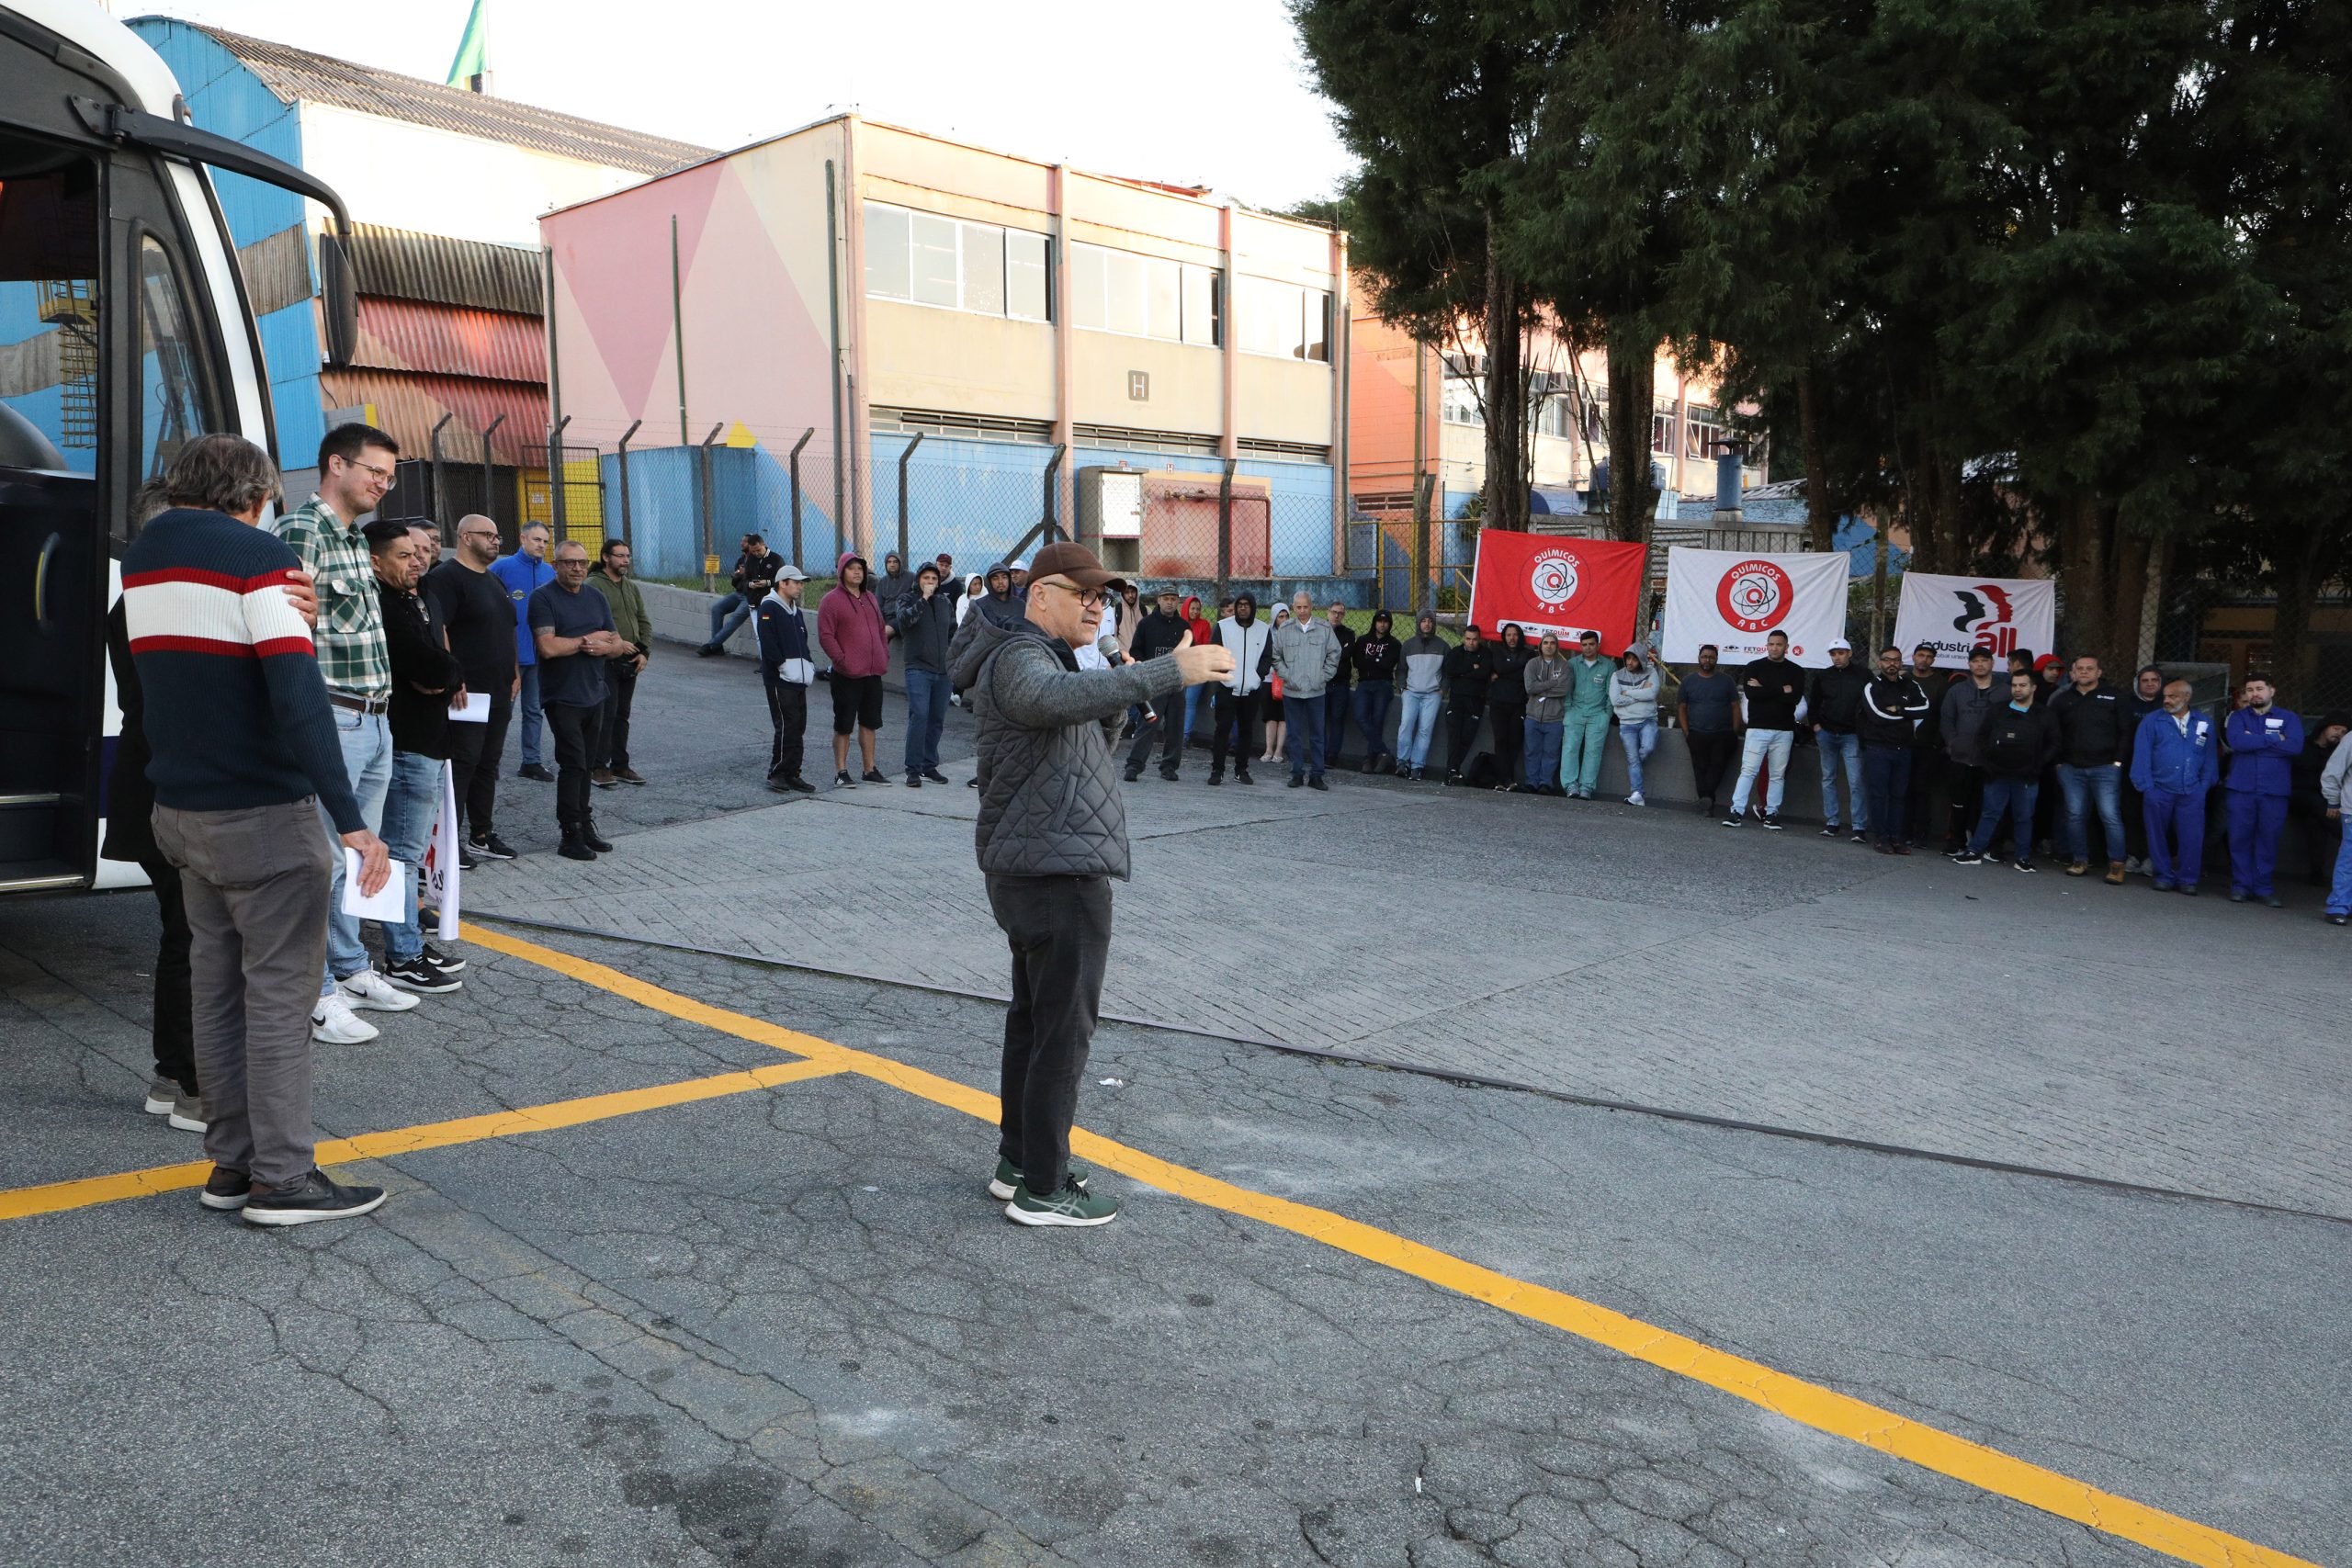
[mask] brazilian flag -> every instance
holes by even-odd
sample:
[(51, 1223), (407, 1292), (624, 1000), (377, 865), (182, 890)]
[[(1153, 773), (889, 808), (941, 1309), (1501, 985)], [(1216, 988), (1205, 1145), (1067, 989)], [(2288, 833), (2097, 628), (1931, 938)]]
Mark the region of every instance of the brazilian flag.
[(473, 0), (469, 17), (447, 80), (450, 86), (466, 87), (474, 76), (487, 71), (486, 16), (488, 0)]

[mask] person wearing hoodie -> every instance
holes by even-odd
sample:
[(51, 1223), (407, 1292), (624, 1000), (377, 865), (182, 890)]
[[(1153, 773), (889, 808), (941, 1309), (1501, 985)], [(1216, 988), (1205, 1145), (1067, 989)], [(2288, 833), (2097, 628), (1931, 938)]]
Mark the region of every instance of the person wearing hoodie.
[(1611, 693), (1617, 668), (1602, 658), (1600, 637), (1589, 630), (1580, 635), (1577, 652), (1569, 659), (1570, 686), (1566, 699), (1560, 782), (1568, 798), (1595, 799), (1613, 705)]
[(1323, 760), (1327, 768), (1336, 766), (1343, 750), (1344, 734), (1351, 707), (1353, 666), (1351, 652), (1358, 636), (1345, 624), (1346, 605), (1336, 599), (1326, 607), (1326, 623), (1339, 645), (1340, 656), (1339, 668), (1325, 692)]
[[(2150, 868), (2144, 797), (2131, 779), (2127, 766), (2120, 801), (2126, 836), (2127, 874), (2147, 874)], [(2133, 689), (2123, 699), (2128, 737), (2135, 738), (2139, 728), (2149, 714), (2162, 710), (2165, 676), (2160, 667), (2153, 663), (2143, 666), (2135, 674)]]
[(1811, 673), (1807, 700), (1808, 714), (1819, 755), (1825, 824), (1820, 836), (1840, 838), (1838, 779), (1842, 768), (1846, 787), (1846, 812), (1852, 843), (1869, 843), (1869, 817), (1858, 728), (1863, 692), (1869, 682), (1866, 671), (1855, 662), (1851, 645), (1842, 637), (1829, 642), (1830, 665)]
[(1557, 782), (1566, 695), (1569, 688), (1568, 660), (1562, 656), (1556, 634), (1546, 631), (1540, 639), (1537, 654), (1521, 670), (1521, 683), (1527, 698), (1523, 729), (1525, 759), (1523, 777), (1512, 783), (1513, 791), (1545, 795), (1564, 793)]
[(899, 598), (894, 628), (902, 643), (909, 718), (904, 761), (907, 786), (918, 788), (926, 781), (944, 785), (949, 782), (938, 769), (938, 748), (944, 727), (949, 692), (945, 653), (955, 633), (955, 608), (935, 562), (926, 562), (915, 572), (915, 586)]
[(1442, 702), (1442, 667), (1453, 648), (1438, 632), (1434, 615), (1424, 611), (1417, 619), (1415, 635), (1402, 643), (1399, 655), (1403, 683), (1396, 750), (1396, 777), (1424, 778), (1426, 760)]
[(1984, 721), (1980, 738), (1987, 777), (1984, 807), (1968, 848), (1954, 858), (1955, 865), (1982, 865), (2005, 816), (2010, 818), (2015, 869), (2032, 873), (2033, 819), (2041, 774), (2059, 753), (2058, 732), (2045, 704), (2035, 696), (2040, 679), (2029, 669), (2009, 675), (2010, 697), (2007, 705)]
[(1526, 694), (1522, 672), (1537, 649), (1526, 640), (1523, 626), (1510, 622), (1501, 628), (1499, 639), (1493, 651), (1494, 678), (1488, 694), (1488, 713), (1497, 773), (1496, 789), (1508, 792), (1519, 785), (1524, 766)]
[(1283, 710), (1284, 687), (1279, 674), (1272, 667), (1273, 640), (1290, 617), (1290, 606), (1279, 603), (1272, 608), (1271, 627), (1261, 660), (1259, 673), (1263, 683), (1264, 698), (1261, 761), (1273, 762), (1286, 757), (1287, 716)]
[(2243, 682), (2244, 704), (2225, 720), (2224, 739), (2232, 760), (2224, 779), (2233, 903), (2258, 897), (2273, 908), (2283, 907), (2274, 888), (2275, 863), (2291, 785), (2292, 760), (2303, 750), (2305, 738), (2300, 716), (2275, 704), (2275, 690), (2267, 679), (2253, 677)]
[(2210, 717), (2190, 709), (2192, 689), (2187, 681), (2174, 680), (2163, 686), (2161, 709), (2143, 717), (2134, 736), (2131, 777), (2144, 799), (2151, 873), (2156, 892), (2177, 890), (2193, 897), (2199, 889), (2204, 849), (2206, 801), (2220, 777), (2221, 730)]
[(854, 551), (844, 551), (838, 559), (837, 586), (828, 592), (819, 604), (819, 641), (831, 665), (830, 680), (833, 708), (833, 752), (836, 764), (835, 787), (854, 788), (857, 781), (848, 772), (849, 739), (854, 729), (857, 734), (865, 784), (887, 784), (891, 781), (876, 767), (876, 740), (883, 718), (883, 677), (888, 662), (886, 629), (875, 596), (867, 589), (867, 562)]
[(1236, 596), (1233, 615), (1218, 624), (1216, 643), (1228, 654), (1230, 663), (1219, 684), (1212, 689), (1215, 702), (1210, 786), (1222, 784), (1229, 748), (1235, 751), (1236, 778), (1241, 784), (1254, 784), (1249, 769), (1250, 744), (1262, 705), (1265, 677), (1262, 666), (1271, 650), (1271, 628), (1257, 618), (1254, 596), (1244, 592)]
[(2329, 874), (2336, 857), (2341, 835), (2340, 819), (2326, 817), (2321, 782), (2347, 735), (2352, 733), (2352, 714), (2337, 709), (2324, 713), (2308, 732), (2305, 750), (2294, 760), (2288, 809), (2288, 821), (2299, 825), (2306, 863), (2306, 880), (2314, 887), (2327, 888)]
[(1609, 693), (1627, 766), (1629, 784), (1628, 803), (1637, 807), (1646, 805), (1644, 791), (1644, 766), (1657, 746), (1660, 678), (1641, 647), (1628, 647), (1621, 656)]
[(1401, 656), (1401, 646), (1392, 634), (1393, 619), (1385, 610), (1375, 613), (1369, 629), (1347, 652), (1355, 682), (1353, 716), (1357, 728), (1363, 735), (1366, 752), (1363, 771), (1368, 773), (1379, 771), (1386, 757), (1387, 716), (1394, 697), (1396, 677)]
[[(1176, 589), (1167, 586), (1159, 591), (1151, 612), (1136, 617), (1136, 633), (1127, 653), (1131, 660), (1138, 661), (1169, 656), (1181, 649), (1196, 645), (1192, 625), (1179, 607)], [(1161, 745), (1160, 776), (1169, 783), (1178, 781), (1183, 739), (1182, 723), (1174, 708), (1145, 706), (1123, 774), (1126, 783), (1138, 780), (1156, 739)]]
[(1001, 1077), (999, 1156), (988, 1190), (1013, 1223), (1035, 1226), (1095, 1226), (1115, 1219), (1119, 1203), (1090, 1188), (1089, 1173), (1070, 1167), (1069, 1143), (1108, 958), (1113, 916), (1112, 881), (1130, 876), (1131, 858), (1111, 739), (1130, 705), (1172, 705), (1180, 688), (1231, 674), (1233, 657), (1224, 647), (1193, 647), (1096, 671), (1079, 671), (1073, 649), (1097, 641), (1104, 596), (1119, 583), (1081, 544), (1059, 540), (1038, 552), (1025, 619), (1012, 628), (978, 617), (960, 630), (949, 652), (953, 678), (973, 696), (981, 793), (976, 825), (977, 856), (992, 911), (1012, 952), (1012, 1002), (1006, 1016)]
[[(1203, 601), (1196, 595), (1185, 597), (1181, 607), (1181, 615), (1193, 635), (1193, 646), (1209, 647), (1216, 641), (1216, 623), (1203, 615)], [(1182, 742), (1186, 746), (1193, 744), (1192, 737), (1198, 726), (1199, 712), (1208, 687), (1190, 686), (1185, 689)]]
[(1958, 853), (1965, 844), (1980, 813), (1986, 779), (1981, 739), (1985, 724), (2007, 699), (2007, 683), (1994, 677), (1994, 653), (1989, 647), (1978, 646), (1969, 651), (1966, 676), (1951, 681), (1940, 704), (1941, 727), (1947, 757), (1950, 812), (1944, 843), (1946, 854)]
[(1339, 673), (1343, 652), (1331, 625), (1315, 616), (1312, 597), (1304, 589), (1295, 593), (1288, 620), (1275, 628), (1270, 645), (1270, 665), (1283, 683), (1291, 786), (1326, 790), (1323, 732), (1326, 690)]
[(815, 667), (801, 599), (806, 574), (787, 562), (778, 570), (771, 593), (758, 607), (755, 619), (762, 678), (769, 706), (773, 734), (770, 761), (765, 777), (766, 787), (775, 793), (813, 793), (814, 786), (803, 777), (803, 756), (808, 688), (814, 682)]
[(2352, 807), (2352, 735), (2337, 742), (2320, 775), (2319, 787), (2324, 807), (2324, 821), (2335, 829), (2341, 840), (2336, 851), (2332, 881), (2326, 899), (2325, 915), (2330, 923), (2341, 927), (2352, 923), (2352, 834), (2344, 833), (2344, 812)]
[(896, 635), (898, 607), (900, 601), (915, 588), (915, 575), (907, 569), (899, 554), (896, 550), (886, 552), (882, 571), (872, 580), (871, 590), (877, 608), (883, 619), (887, 635)]
[(1016, 626), (1025, 616), (1025, 600), (1015, 589), (1012, 565), (1000, 563), (990, 567), (985, 575), (983, 591), (975, 602), (976, 612), (1001, 626)]
[(1442, 667), (1446, 690), (1448, 739), (1446, 785), (1464, 784), (1494, 676), (1493, 651), (1476, 625), (1464, 626), (1462, 642), (1448, 652)]

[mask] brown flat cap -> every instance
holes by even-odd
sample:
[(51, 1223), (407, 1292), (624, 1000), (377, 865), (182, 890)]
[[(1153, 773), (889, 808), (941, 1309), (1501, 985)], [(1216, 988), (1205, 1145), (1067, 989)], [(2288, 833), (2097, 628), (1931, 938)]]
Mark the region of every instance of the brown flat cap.
[(1125, 587), (1125, 580), (1102, 567), (1095, 554), (1075, 541), (1065, 540), (1050, 543), (1038, 551), (1027, 568), (1033, 581), (1051, 576), (1064, 578), (1082, 588)]

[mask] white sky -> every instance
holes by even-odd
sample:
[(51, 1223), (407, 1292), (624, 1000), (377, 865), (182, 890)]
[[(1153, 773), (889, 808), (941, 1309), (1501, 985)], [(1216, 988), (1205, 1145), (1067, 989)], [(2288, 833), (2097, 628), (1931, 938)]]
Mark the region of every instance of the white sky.
[[(1350, 164), (1311, 85), (1282, 0), (1021, 0), (1014, 4), (942, 0), (491, 0), (490, 60), (498, 96), (725, 150), (844, 110), (1015, 153), (1133, 177), (1211, 186), (1247, 203), (1269, 208), (1330, 194)], [(319, 0), (104, 0), (118, 17), (164, 13), (436, 81), (444, 79), (465, 24), (471, 0), (400, 0), (395, 6), (322, 5)]]

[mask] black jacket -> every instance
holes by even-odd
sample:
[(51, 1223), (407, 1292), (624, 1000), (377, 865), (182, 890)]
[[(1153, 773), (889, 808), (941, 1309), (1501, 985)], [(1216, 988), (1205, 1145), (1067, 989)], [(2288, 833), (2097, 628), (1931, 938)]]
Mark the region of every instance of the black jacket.
[(2077, 768), (2106, 766), (2120, 762), (2127, 766), (2132, 762), (2137, 727), (2120, 693), (2103, 684), (2086, 695), (2070, 683), (2045, 705), (2058, 730), (2058, 761)]
[(1401, 654), (1401, 644), (1392, 632), (1385, 636), (1368, 631), (1357, 639), (1348, 652), (1347, 662), (1358, 681), (1394, 683)]
[(1340, 646), (1340, 655), (1339, 664), (1327, 686), (1327, 690), (1347, 690), (1351, 683), (1353, 669), (1351, 651), (1360, 636), (1343, 624), (1331, 628)]
[(420, 594), (396, 591), (379, 583), (379, 604), (392, 673), (392, 691), (388, 709), (388, 720), (395, 750), (447, 761), (449, 697), (463, 684), (463, 669), (446, 647), (443, 631), (429, 603)]
[(1747, 664), (1739, 673), (1739, 690), (1747, 705), (1747, 721), (1748, 728), (1792, 730), (1796, 728), (1795, 708), (1804, 693), (1806, 671), (1785, 659), (1776, 662), (1768, 658), (1760, 658)]
[(1189, 624), (1182, 615), (1164, 615), (1156, 607), (1141, 618), (1129, 649), (1131, 657), (1138, 661), (1172, 653), (1182, 645), (1190, 629)]
[(106, 794), (107, 830), (101, 852), (103, 857), (123, 861), (148, 861), (161, 858), (151, 829), (155, 791), (146, 771), (153, 753), (144, 735), (142, 690), (129, 645), (125, 600), (119, 595), (107, 616), (106, 639), (108, 658), (114, 674), (121, 722)]
[(892, 621), (903, 643), (905, 670), (945, 674), (947, 649), (956, 630), (956, 610), (953, 600), (938, 589), (926, 600), (917, 587), (904, 591), (897, 602)]
[(1863, 690), (1871, 682), (1870, 672), (1850, 660), (1843, 670), (1833, 666), (1815, 671), (1811, 677), (1807, 698), (1809, 720), (1832, 734), (1856, 734), (1861, 716)]
[(1526, 665), (1536, 654), (1538, 649), (1522, 641), (1517, 649), (1499, 642), (1494, 645), (1492, 661), (1494, 679), (1489, 690), (1488, 701), (1492, 705), (1514, 708), (1524, 707), (1528, 699), (1523, 682), (1523, 671)]
[(1874, 677), (1865, 686), (1856, 731), (1865, 744), (1908, 748), (1916, 744), (1917, 724), (1933, 711), (1932, 705), (1916, 679), (1906, 671), (1891, 680)]
[(1986, 717), (1981, 736), (1984, 766), (1992, 775), (2015, 779), (2036, 779), (2055, 758), (2059, 740), (2047, 705), (2036, 705), (2021, 715), (2006, 702)]
[(1915, 732), (1914, 742), (1916, 748), (1925, 753), (1942, 750), (1942, 701), (1953, 677), (1951, 671), (1934, 670), (1924, 675), (1911, 670), (1905, 671), (1919, 686), (1929, 705), (1929, 710)]
[(1483, 705), (1487, 702), (1494, 673), (1493, 647), (1483, 640), (1476, 649), (1457, 645), (1447, 652), (1441, 666), (1441, 673), (1451, 704)]

